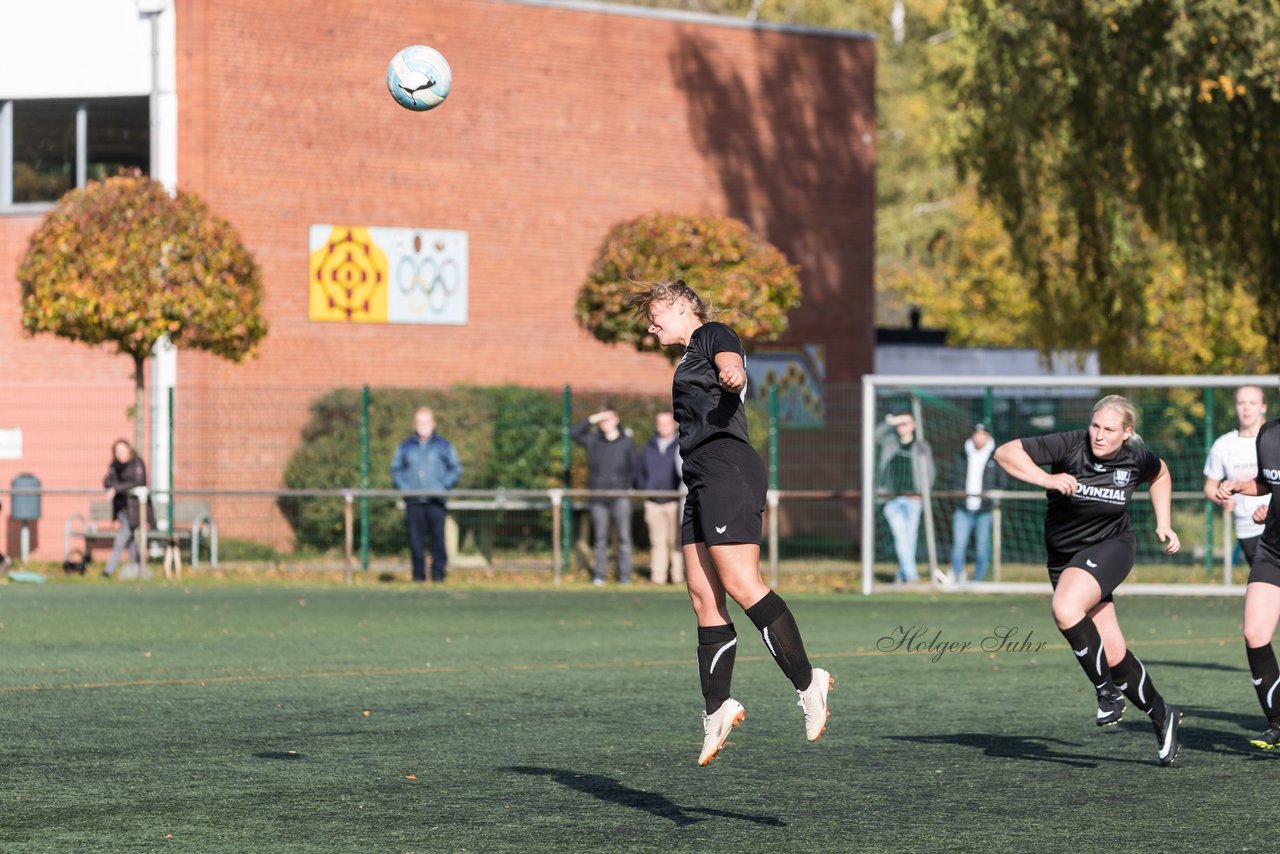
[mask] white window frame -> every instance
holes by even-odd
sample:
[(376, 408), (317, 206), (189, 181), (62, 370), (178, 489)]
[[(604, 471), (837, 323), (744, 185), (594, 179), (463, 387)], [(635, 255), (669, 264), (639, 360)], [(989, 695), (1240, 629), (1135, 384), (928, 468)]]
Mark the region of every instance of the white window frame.
[[(57, 200), (14, 203), (13, 198), (13, 155), (14, 151), (13, 128), (13, 109), (14, 99), (0, 101), (0, 213), (20, 213), (50, 210)], [(75, 114), (76, 151), (74, 168), (75, 178), (74, 188), (83, 188), (87, 182), (88, 109), (94, 99), (85, 99), (78, 104)], [(155, 164), (151, 163), (153, 173)]]

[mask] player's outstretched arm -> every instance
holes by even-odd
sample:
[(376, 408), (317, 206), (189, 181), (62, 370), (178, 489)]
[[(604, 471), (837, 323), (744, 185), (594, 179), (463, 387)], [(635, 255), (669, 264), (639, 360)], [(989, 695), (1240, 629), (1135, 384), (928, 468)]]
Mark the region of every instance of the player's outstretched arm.
[(1159, 473), (1151, 483), (1149, 489), (1150, 499), (1154, 509), (1156, 524), (1156, 535), (1165, 546), (1166, 554), (1176, 554), (1180, 548), (1180, 540), (1171, 526), (1171, 501), (1172, 487), (1171, 478), (1166, 464), (1161, 460)]

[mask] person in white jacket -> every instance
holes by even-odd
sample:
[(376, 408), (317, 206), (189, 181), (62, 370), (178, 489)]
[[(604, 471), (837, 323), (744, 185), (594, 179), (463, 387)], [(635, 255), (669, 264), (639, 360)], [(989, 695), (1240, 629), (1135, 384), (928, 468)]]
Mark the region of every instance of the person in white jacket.
[(1241, 386), (1235, 393), (1235, 405), (1238, 427), (1218, 437), (1212, 445), (1204, 467), (1205, 482), (1204, 491), (1208, 498), (1233, 513), (1235, 533), (1247, 564), (1251, 567), (1261, 538), (1271, 496), (1265, 494), (1257, 496), (1234, 494), (1224, 500), (1218, 496), (1218, 488), (1222, 482), (1252, 480), (1258, 475), (1256, 437), (1267, 416), (1263, 390), (1259, 386)]
[(985, 423), (976, 423), (960, 454), (952, 473), (953, 489), (965, 491), (965, 496), (953, 513), (952, 576), (955, 581), (964, 581), (967, 552), (970, 540), (974, 541), (974, 564), (973, 581), (984, 581), (990, 561), (995, 501), (983, 494), (993, 490), (1003, 489), (1007, 483), (1007, 477), (994, 458), (995, 442)]

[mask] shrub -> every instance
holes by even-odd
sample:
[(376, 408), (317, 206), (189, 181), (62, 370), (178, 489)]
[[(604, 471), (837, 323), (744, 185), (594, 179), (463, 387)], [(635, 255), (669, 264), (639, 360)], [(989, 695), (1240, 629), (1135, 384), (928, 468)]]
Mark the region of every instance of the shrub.
[[(373, 389), (369, 397), (369, 488), (393, 489), (389, 466), (397, 446), (412, 431), (413, 413), (419, 405), (433, 408), (439, 434), (454, 444), (464, 465), (460, 489), (546, 489), (564, 484), (563, 456), (562, 399), (560, 392), (512, 387), (457, 387), (449, 389)], [(289, 489), (339, 489), (360, 487), (360, 389), (342, 388), (333, 390), (312, 403), (310, 419), (303, 428), (300, 443), (285, 467), (284, 484)], [(342, 499), (281, 497), (278, 504), (293, 530), (296, 546), (325, 551), (343, 543), (344, 511)], [(575, 396), (572, 416), (575, 421), (607, 405), (616, 409), (639, 447), (652, 435), (653, 414), (671, 405), (665, 396), (621, 396), (589, 391)], [(404, 542), (403, 513), (391, 498), (369, 500), (369, 528), (371, 548), (376, 553), (399, 553)], [(577, 487), (586, 487), (586, 454), (574, 443), (569, 483)], [(764, 438), (763, 428), (751, 417), (758, 447)]]

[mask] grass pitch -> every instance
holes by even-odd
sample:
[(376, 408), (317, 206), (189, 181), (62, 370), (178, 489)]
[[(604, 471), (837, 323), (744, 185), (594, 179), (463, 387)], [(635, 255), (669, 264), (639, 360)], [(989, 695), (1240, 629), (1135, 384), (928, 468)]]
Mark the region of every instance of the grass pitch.
[(1092, 691), (1051, 622), (1045, 597), (873, 597), (787, 593), (813, 660), (838, 675), (830, 727), (820, 743), (806, 743), (796, 698), (742, 613), (733, 611), (741, 637), (733, 691), (748, 713), (715, 763), (697, 768), (701, 731), (694, 625), (685, 595), (676, 591), (372, 587), (59, 583), (0, 586), (0, 851), (308, 851), (376, 852), (495, 851), (1274, 851), (1273, 808), (1280, 757), (1254, 751), (1246, 740), (1263, 727), (1239, 640), (1240, 600), (1124, 598), (1119, 603), (1122, 624), (1161, 692), (1186, 710), (1183, 753), (1174, 768), (1157, 768), (1152, 727), (1133, 707), (1122, 724), (1104, 732), (1093, 725)]

